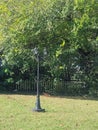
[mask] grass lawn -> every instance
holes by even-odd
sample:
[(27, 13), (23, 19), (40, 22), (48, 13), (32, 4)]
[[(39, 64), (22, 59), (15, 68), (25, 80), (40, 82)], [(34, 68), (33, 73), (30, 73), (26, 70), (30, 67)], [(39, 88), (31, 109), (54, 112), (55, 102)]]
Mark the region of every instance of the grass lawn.
[(90, 100), (92, 99), (87, 99), (80, 97), (75, 97), (77, 98), (71, 97), (53, 97), (41, 96), (41, 102), (42, 108), (44, 108), (47, 110), (44, 113), (32, 112), (32, 108), (34, 108), (35, 104), (36, 96), (31, 95), (27, 95), (9, 94), (0, 94), (0, 130), (98, 130), (98, 100), (96, 99)]

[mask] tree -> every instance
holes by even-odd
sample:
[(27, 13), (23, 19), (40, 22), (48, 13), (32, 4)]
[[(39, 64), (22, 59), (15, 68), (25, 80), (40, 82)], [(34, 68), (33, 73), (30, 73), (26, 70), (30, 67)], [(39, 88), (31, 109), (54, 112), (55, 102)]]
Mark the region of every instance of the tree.
[[(48, 52), (48, 57), (45, 61), (41, 60), (41, 74), (46, 71), (46, 75), (53, 78), (60, 79), (65, 80), (63, 81), (69, 80), (69, 81), (79, 73), (78, 79), (86, 83), (88, 90), (94, 86), (91, 83), (97, 84), (97, 76), (98, 70), (97, 66), (98, 50), (98, 30), (97, 25), (98, 27), (97, 8), (98, 4), (96, 0), (87, 1), (83, 0), (51, 0), (47, 1), (43, 0), (38, 0), (34, 1), (28, 0), (14, 1), (9, 0), (5, 1), (0, 1), (0, 24), (1, 22), (0, 28), (1, 32), (0, 33), (0, 45), (3, 49), (3, 53), (1, 57), (3, 65), (7, 67), (11, 72), (13, 79), (22, 78), (34, 77), (35, 75), (36, 64), (32, 50), (36, 46), (39, 50), (41, 54), (45, 46)], [(14, 75), (19, 73), (18, 78)]]
[[(98, 35), (97, 34), (98, 30), (97, 25), (98, 27), (98, 23), (97, 21), (98, 19), (96, 15), (97, 13), (97, 8), (98, 4), (96, 0), (87, 1), (81, 0), (83, 1), (78, 1), (76, 0), (75, 3), (75, 8), (77, 11), (76, 13), (75, 11), (74, 26), (74, 32), (75, 42), (75, 46), (77, 46), (77, 51), (79, 55), (79, 60), (78, 65), (79, 63), (80, 68), (84, 74), (84, 79), (88, 87), (89, 90), (90, 86), (92, 89), (95, 85), (94, 80), (93, 78), (96, 72), (94, 71), (96, 67), (95, 62), (96, 57), (97, 59), (98, 52), (97, 48), (98, 44), (97, 39)], [(94, 86), (93, 84), (94, 82)]]

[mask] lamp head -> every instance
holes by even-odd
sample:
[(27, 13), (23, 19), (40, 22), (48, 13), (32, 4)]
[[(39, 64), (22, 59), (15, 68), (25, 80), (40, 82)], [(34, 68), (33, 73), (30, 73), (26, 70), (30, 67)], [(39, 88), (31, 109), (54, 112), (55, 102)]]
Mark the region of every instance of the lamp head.
[(44, 55), (47, 55), (47, 51), (45, 47), (43, 51)]
[(38, 53), (38, 49), (35, 47), (36, 48), (32, 49), (32, 51), (34, 54), (35, 55), (39, 54)]

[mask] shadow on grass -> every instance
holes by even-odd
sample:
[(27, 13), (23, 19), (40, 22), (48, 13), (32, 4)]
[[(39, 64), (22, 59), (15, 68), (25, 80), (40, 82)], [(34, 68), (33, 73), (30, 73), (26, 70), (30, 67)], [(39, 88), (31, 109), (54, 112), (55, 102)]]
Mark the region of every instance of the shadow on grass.
[[(70, 99), (83, 100), (94, 100), (98, 101), (98, 97), (89, 96), (87, 95), (77, 96), (73, 96), (69, 95), (71, 96), (67, 95), (53, 95), (46, 93), (40, 93), (41, 97), (42, 96), (53, 98), (63, 98)], [(8, 91), (0, 91), (0, 95), (26, 95), (30, 96), (28, 95), (36, 96), (36, 92), (24, 92), (26, 91), (22, 92), (24, 91), (20, 92)]]
[[(88, 96), (82, 95), (84, 96), (65, 96), (65, 98), (70, 99), (83, 100), (94, 100), (98, 101), (98, 97)], [(58, 96), (61, 98), (63, 98), (63, 96)]]
[(18, 91), (17, 92), (11, 91), (0, 91), (0, 95), (36, 95), (36, 93), (34, 92), (28, 92), (22, 91), (24, 92)]
[(44, 96), (52, 98), (63, 98), (70, 99), (83, 100), (93, 100), (98, 101), (98, 97), (95, 97), (87, 95), (76, 96), (68, 95), (50, 95), (47, 93), (43, 93)]

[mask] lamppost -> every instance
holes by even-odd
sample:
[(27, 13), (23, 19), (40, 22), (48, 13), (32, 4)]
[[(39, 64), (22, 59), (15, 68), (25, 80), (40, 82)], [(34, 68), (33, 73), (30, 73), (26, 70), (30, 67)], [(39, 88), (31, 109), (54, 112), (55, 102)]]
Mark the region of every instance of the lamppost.
[[(40, 99), (39, 85), (39, 68), (40, 58), (39, 53), (37, 48), (35, 48), (34, 47), (33, 52), (36, 57), (37, 65), (37, 94), (36, 98), (35, 109), (34, 107), (33, 111), (38, 112), (46, 112), (44, 111), (46, 110), (41, 108)], [(44, 53), (45, 56), (47, 54), (46, 49), (45, 47), (43, 51)]]

